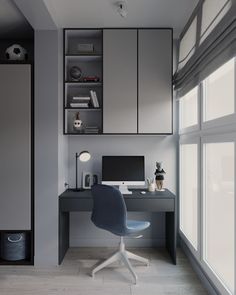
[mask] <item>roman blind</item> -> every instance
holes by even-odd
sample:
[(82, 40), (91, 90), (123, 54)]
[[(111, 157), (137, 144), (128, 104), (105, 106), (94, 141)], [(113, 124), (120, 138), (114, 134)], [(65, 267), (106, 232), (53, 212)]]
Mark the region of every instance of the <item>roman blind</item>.
[(179, 51), (179, 58), (178, 67), (174, 77), (174, 82), (175, 88), (178, 92), (178, 96), (182, 96), (197, 85), (216, 69), (236, 55), (236, 0), (200, 0), (190, 19), (183, 32), (180, 36)]

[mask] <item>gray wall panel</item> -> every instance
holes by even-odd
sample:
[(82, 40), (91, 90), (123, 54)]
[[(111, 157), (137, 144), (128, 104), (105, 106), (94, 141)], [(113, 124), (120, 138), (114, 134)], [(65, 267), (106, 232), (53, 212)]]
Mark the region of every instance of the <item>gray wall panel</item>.
[(1, 188), (0, 201), (0, 230), (30, 230), (31, 228), (31, 140), (30, 132), (31, 132), (31, 65), (0, 65), (0, 90), (1, 96), (0, 119), (0, 184)]
[(139, 93), (138, 116), (139, 133), (172, 133), (172, 54), (172, 37), (171, 30), (159, 29), (145, 29), (143, 30), (139, 30), (139, 66)]
[(104, 61), (103, 76), (104, 89), (103, 98), (103, 129), (104, 133), (137, 133), (137, 30), (126, 30), (110, 29), (108, 30), (104, 30), (103, 39), (104, 46), (103, 47), (103, 57)]
[(58, 96), (58, 31), (35, 31), (35, 266), (48, 266), (57, 265), (58, 261), (58, 164), (58, 100), (63, 98)]

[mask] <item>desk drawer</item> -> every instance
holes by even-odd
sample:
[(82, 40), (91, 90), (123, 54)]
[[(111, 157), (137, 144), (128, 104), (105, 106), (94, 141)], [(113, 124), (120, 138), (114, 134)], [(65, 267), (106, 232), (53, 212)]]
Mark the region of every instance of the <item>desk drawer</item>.
[[(175, 207), (174, 203), (174, 199), (147, 199), (143, 198), (141, 199), (125, 198), (125, 201), (127, 208), (128, 211), (147, 212), (173, 212)], [(60, 211), (62, 212), (85, 211), (92, 211), (93, 205), (93, 199), (89, 198), (78, 199), (74, 198), (69, 198), (65, 199), (61, 199), (60, 202)]]
[(63, 212), (81, 211), (92, 211), (93, 203), (93, 199), (90, 198), (86, 199), (87, 198), (82, 199), (70, 198), (72, 199), (67, 198), (69, 199), (61, 199), (60, 202), (60, 211)]
[(128, 211), (150, 212), (173, 212), (175, 208), (174, 199), (143, 199), (145, 198), (139, 199), (130, 199), (126, 198), (125, 201), (127, 208)]

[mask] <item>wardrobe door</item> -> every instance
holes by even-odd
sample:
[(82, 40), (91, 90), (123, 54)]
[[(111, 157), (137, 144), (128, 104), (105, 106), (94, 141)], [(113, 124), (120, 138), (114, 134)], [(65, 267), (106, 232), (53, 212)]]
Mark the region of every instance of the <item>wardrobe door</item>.
[(172, 29), (140, 29), (138, 32), (138, 49), (139, 53), (138, 58), (138, 87), (139, 91), (138, 98), (138, 133), (145, 134), (151, 133), (158, 134), (165, 134), (172, 133)]
[(0, 230), (31, 230), (31, 66), (22, 64), (11, 64), (3, 65), (0, 65), (0, 96), (1, 100), (0, 115), (0, 184), (1, 191), (0, 196)]
[(105, 29), (103, 32), (103, 133), (110, 133), (115, 134), (120, 133), (124, 134), (137, 133), (137, 30), (133, 29)]

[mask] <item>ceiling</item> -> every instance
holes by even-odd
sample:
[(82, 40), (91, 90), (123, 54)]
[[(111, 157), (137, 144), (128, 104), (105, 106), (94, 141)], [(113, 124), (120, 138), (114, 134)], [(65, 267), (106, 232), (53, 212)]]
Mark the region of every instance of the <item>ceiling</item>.
[(83, 27), (173, 27), (175, 36), (179, 35), (190, 16), (197, 4), (199, 0), (127, 0), (128, 14), (126, 18), (122, 18), (119, 14), (118, 16), (115, 5), (116, 1), (114, 0), (43, 0), (51, 16), (58, 28)]
[(33, 35), (33, 31), (31, 27), (22, 14), (11, 0), (0, 0), (0, 38), (3, 39), (28, 39), (32, 37)]

